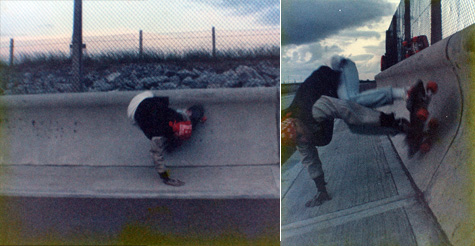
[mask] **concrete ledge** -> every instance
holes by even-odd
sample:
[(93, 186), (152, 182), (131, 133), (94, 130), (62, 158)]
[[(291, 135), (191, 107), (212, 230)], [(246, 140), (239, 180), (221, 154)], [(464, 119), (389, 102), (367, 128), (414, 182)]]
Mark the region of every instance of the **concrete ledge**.
[[(66, 107), (71, 108), (94, 107), (103, 107), (115, 105), (127, 105), (134, 96), (138, 94), (138, 91), (113, 91), (111, 92), (68, 93), (48, 94), (18, 95), (8, 95), (0, 97), (0, 107), (4, 109), (35, 108), (43, 108)], [(248, 102), (262, 102), (271, 101), (278, 102), (279, 100), (276, 94), (277, 88), (259, 87), (254, 88), (233, 88), (211, 89), (194, 89), (172, 90), (165, 90), (153, 91), (156, 96), (166, 96), (170, 97), (170, 105), (185, 105), (197, 103), (209, 104), (218, 103), (228, 103), (237, 102), (241, 103)]]
[(184, 181), (186, 185), (178, 188), (163, 184), (153, 168), (149, 167), (111, 166), (107, 167), (87, 166), (43, 166), (21, 165), (4, 166), (1, 172), (7, 175), (2, 177), (3, 183), (0, 187), (0, 193), (6, 196), (37, 197), (92, 198), (163, 199), (279, 199), (279, 164), (263, 166), (238, 166), (171, 168), (172, 176)]
[[(412, 157), (407, 154), (407, 145), (403, 136), (397, 136), (392, 138), (395, 147), (417, 186), (423, 192), (424, 197), (452, 244), (457, 245), (468, 245), (475, 241), (473, 230), (475, 226), (475, 178), (474, 174), (475, 166), (473, 159), (474, 133), (473, 118), (475, 95), (473, 90), (475, 61), (475, 24), (439, 42), (376, 76), (378, 86), (411, 86), (418, 78), (424, 81), (433, 80), (439, 84), (439, 93), (433, 97), (429, 110), (431, 117), (437, 118), (440, 123), (437, 133), (433, 138), (433, 145), (430, 151), (425, 154), (419, 153)], [(403, 102), (384, 108), (385, 111), (395, 111), (397, 115), (408, 117), (408, 113)]]

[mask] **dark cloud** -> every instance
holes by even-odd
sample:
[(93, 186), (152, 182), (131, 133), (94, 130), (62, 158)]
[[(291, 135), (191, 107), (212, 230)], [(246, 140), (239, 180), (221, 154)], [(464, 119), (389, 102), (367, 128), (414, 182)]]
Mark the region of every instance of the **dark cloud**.
[(343, 30), (345, 31), (341, 31), (338, 35), (339, 37), (356, 38), (378, 38), (378, 40), (381, 36), (382, 35), (378, 32), (374, 31), (367, 31), (349, 30)]
[(192, 1), (210, 5), (219, 8), (229, 11), (232, 15), (241, 16), (254, 16), (255, 20), (260, 24), (267, 25), (280, 25), (280, 0), (249, 1), (235, 0), (192, 0)]
[[(381, 20), (382, 17), (394, 14), (393, 5), (383, 0), (321, 0), (282, 0), (282, 45), (295, 44), (300, 45), (319, 41), (346, 29), (353, 28), (369, 24), (373, 22)], [(359, 33), (365, 35), (374, 35), (374, 33)]]

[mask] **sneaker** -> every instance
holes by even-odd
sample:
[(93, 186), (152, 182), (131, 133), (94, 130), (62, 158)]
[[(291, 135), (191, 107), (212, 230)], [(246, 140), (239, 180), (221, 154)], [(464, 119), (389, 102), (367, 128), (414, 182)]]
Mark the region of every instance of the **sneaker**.
[(331, 198), (327, 192), (318, 192), (312, 199), (307, 202), (306, 202), (305, 206), (308, 207), (312, 207), (319, 206), (324, 203), (323, 202), (331, 200)]

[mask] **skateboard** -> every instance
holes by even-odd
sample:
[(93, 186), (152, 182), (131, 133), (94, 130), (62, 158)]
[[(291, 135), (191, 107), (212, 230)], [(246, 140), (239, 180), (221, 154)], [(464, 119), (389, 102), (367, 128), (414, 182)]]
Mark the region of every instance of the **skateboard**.
[(427, 36), (423, 35), (421, 36), (416, 36), (411, 39), (412, 40), (407, 41), (403, 41), (402, 44), (405, 50), (405, 57), (407, 58), (415, 54), (428, 47), (429, 47)]
[(407, 134), (407, 138), (409, 145), (409, 155), (412, 156), (418, 152), (425, 153), (430, 151), (435, 133), (439, 125), (438, 119), (434, 118), (429, 119), (429, 113), (428, 109), (432, 96), (437, 93), (438, 87), (437, 83), (432, 81), (427, 82), (425, 87), (422, 80), (418, 80), (415, 85), (410, 88), (408, 92), (408, 98), (406, 106), (410, 113), (410, 122)]

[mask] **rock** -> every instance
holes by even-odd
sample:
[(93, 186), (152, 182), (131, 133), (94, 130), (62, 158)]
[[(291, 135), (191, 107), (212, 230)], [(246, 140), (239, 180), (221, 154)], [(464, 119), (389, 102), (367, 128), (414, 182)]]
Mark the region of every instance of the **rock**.
[(157, 86), (161, 83), (168, 82), (169, 80), (170, 79), (166, 76), (158, 76), (154, 77), (150, 77), (141, 79), (138, 81), (138, 85), (139, 85), (145, 89), (150, 89)]
[(190, 77), (186, 77), (186, 78), (182, 80), (181, 85), (190, 88), (191, 85), (196, 83), (195, 80)]
[(166, 83), (160, 84), (158, 87), (159, 90), (167, 90), (176, 89), (177, 87), (178, 86), (174, 83), (168, 82)]
[(59, 83), (55, 85), (55, 90), (58, 92), (75, 92), (73, 88), (73, 85), (69, 83)]
[(241, 65), (242, 66), (237, 67), (235, 71), (237, 75), (237, 80), (245, 86), (245, 85), (250, 83), (250, 80), (254, 79), (259, 80), (263, 80), (263, 78), (258, 74), (256, 70), (250, 67)]
[[(240, 65), (235, 68), (224, 71), (224, 67), (234, 67), (231, 60), (228, 65), (216, 67), (212, 64), (195, 62), (192, 69), (168, 64), (131, 64), (109, 65), (98, 68), (87, 68), (84, 74), (83, 83), (87, 91), (133, 90), (156, 89), (177, 89), (200, 88), (224, 88), (268, 86), (280, 86), (280, 71), (278, 63), (270, 61), (262, 61), (254, 65)], [(73, 92), (72, 81), (72, 71), (69, 66), (55, 67), (49, 67), (45, 65), (40, 68), (27, 68), (13, 75), (4, 86), (4, 94), (19, 94), (69, 92)]]
[(164, 73), (165, 76), (170, 77), (177, 75), (177, 72), (174, 70), (170, 70), (166, 69)]
[(177, 76), (170, 77), (169, 80), (170, 83), (175, 83), (173, 84), (179, 85), (181, 83), (181, 79), (180, 77), (176, 75)]
[(113, 73), (107, 76), (106, 78), (108, 82), (112, 82), (113, 81), (121, 75), (121, 74), (120, 72), (117, 72)]
[(196, 73), (195, 70), (191, 71), (184, 69), (179, 71), (176, 74), (179, 78), (183, 80), (184, 79), (188, 77), (196, 77), (200, 75)]
[(243, 87), (262, 87), (266, 85), (266, 81), (265, 80), (255, 79), (257, 78), (252, 78), (248, 80), (243, 84)]

